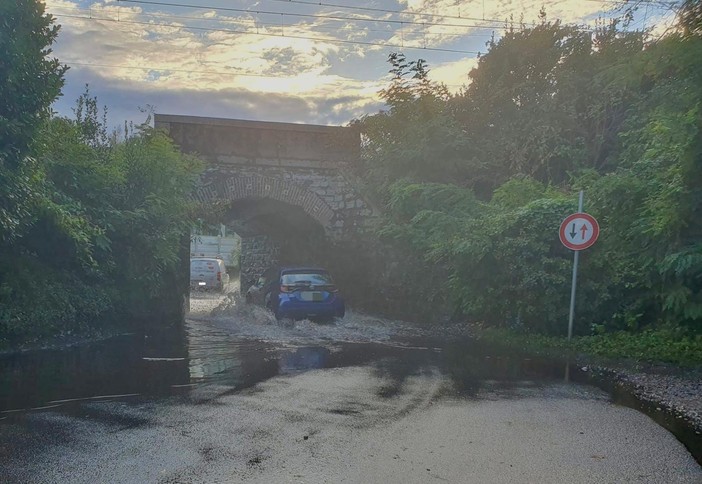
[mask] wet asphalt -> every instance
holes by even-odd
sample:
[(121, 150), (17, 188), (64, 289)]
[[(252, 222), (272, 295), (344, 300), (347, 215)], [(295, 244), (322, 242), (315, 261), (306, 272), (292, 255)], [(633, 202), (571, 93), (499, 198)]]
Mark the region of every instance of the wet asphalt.
[(195, 295), (191, 316), (182, 334), (127, 336), (93, 345), (0, 360), (0, 482), (170, 483), (283, 482), (391, 482), (600, 483), (605, 482), (702, 483), (702, 468), (675, 436), (638, 411), (614, 404), (608, 394), (580, 381), (577, 368), (511, 355), (497, 354), (462, 336), (438, 337), (400, 322), (351, 313), (343, 321), (323, 326), (307, 321), (279, 324), (260, 308), (244, 307), (233, 293), (228, 296)]

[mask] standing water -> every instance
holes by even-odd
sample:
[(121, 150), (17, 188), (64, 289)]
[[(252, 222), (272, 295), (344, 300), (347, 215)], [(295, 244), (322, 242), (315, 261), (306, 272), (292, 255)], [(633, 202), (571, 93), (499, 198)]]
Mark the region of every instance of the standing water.
[[(226, 296), (193, 294), (192, 310), (182, 333), (140, 336), (126, 335), (91, 344), (63, 349), (35, 351), (0, 357), (0, 420), (12, 419), (14, 415), (43, 410), (67, 411), (83, 402), (114, 400), (140, 402), (184, 397), (195, 402), (212, 401), (220, 396), (242, 391), (277, 376), (293, 375), (324, 368), (370, 367), (383, 382), (378, 392), (384, 398), (392, 398), (401, 394), (410, 378), (436, 371), (446, 379), (441, 392), (463, 398), (519, 399), (530, 394), (577, 394), (583, 383), (592, 383), (590, 375), (567, 363), (498, 351), (474, 340), (463, 329), (436, 331), (397, 321), (350, 312), (343, 320), (330, 324), (319, 324), (308, 321), (278, 321), (265, 309), (244, 304), (234, 292)], [(650, 412), (664, 426), (675, 433), (699, 461), (702, 455), (699, 438), (678, 420), (659, 412)], [(628, 393), (610, 388), (617, 402), (645, 411), (649, 410)]]

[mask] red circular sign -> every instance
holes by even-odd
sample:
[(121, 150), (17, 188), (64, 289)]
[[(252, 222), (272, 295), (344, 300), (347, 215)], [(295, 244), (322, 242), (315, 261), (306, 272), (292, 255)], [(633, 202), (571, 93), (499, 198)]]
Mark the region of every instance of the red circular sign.
[(588, 214), (584, 213), (574, 213), (565, 218), (560, 227), (559, 232), (560, 241), (568, 248), (577, 251), (585, 249), (593, 245), (599, 236), (599, 225), (595, 218)]

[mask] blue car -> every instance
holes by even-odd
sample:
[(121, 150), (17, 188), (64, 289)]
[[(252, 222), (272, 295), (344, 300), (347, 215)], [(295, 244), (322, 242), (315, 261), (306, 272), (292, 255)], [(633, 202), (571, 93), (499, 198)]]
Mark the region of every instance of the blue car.
[(343, 317), (345, 313), (345, 304), (328, 271), (321, 268), (299, 267), (291, 267), (281, 268), (273, 267), (264, 272), (259, 278), (257, 282), (248, 289), (245, 297), (247, 302), (263, 305), (272, 311), (276, 318), (330, 320)]

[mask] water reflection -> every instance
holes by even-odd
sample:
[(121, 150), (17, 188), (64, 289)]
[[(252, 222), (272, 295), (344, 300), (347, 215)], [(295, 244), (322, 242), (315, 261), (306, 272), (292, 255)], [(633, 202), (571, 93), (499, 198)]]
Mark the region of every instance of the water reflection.
[(393, 344), (369, 343), (348, 343), (292, 347), (253, 340), (242, 340), (206, 325), (194, 325), (185, 331), (143, 336), (125, 336), (89, 345), (59, 350), (39, 351), (0, 358), (0, 411), (31, 408), (81, 399), (115, 398), (126, 396), (166, 396), (202, 385), (215, 384), (224, 391), (249, 387), (274, 376), (324, 368), (370, 365), (376, 377), (385, 382), (380, 392), (384, 397), (390, 398), (400, 393), (407, 379), (424, 372), (437, 370), (449, 377), (457, 394), (472, 397), (488, 382), (498, 382), (504, 389), (525, 380), (552, 381), (563, 378), (563, 367), (552, 362), (497, 354), (471, 340), (438, 342), (422, 345), (397, 342)]
[(149, 360), (143, 357), (153, 354), (153, 344), (135, 336), (124, 336), (86, 346), (81, 346), (58, 350), (45, 350), (7, 356), (0, 358), (0, 410), (35, 407), (62, 400), (93, 398), (116, 395), (149, 393), (156, 394), (168, 392), (171, 384), (188, 382), (189, 378), (186, 360), (167, 361)]
[[(592, 376), (566, 363), (514, 354), (502, 354), (473, 340), (396, 341), (389, 343), (340, 343), (293, 345), (238, 338), (207, 325), (189, 325), (185, 330), (145, 336), (125, 336), (89, 345), (58, 350), (37, 351), (0, 357), (0, 421), (28, 409), (52, 408), (71, 413), (76, 410), (75, 402), (137, 397), (160, 398), (186, 393), (194, 403), (212, 403), (222, 396), (238, 392), (278, 375), (287, 375), (327, 368), (366, 366), (379, 381), (378, 397), (392, 399), (403, 393), (409, 379), (431, 373), (444, 375), (450, 384), (450, 395), (467, 398), (508, 398), (524, 396), (524, 389), (564, 382), (592, 383)], [(702, 453), (698, 437), (678, 420), (655, 409), (648, 409), (621, 388), (607, 388), (618, 402), (644, 411), (678, 436), (699, 460)]]
[(329, 349), (325, 347), (303, 347), (292, 350), (283, 351), (279, 358), (279, 369), (282, 374), (297, 372), (301, 371), (325, 368), (328, 364), (329, 358), (331, 353)]

